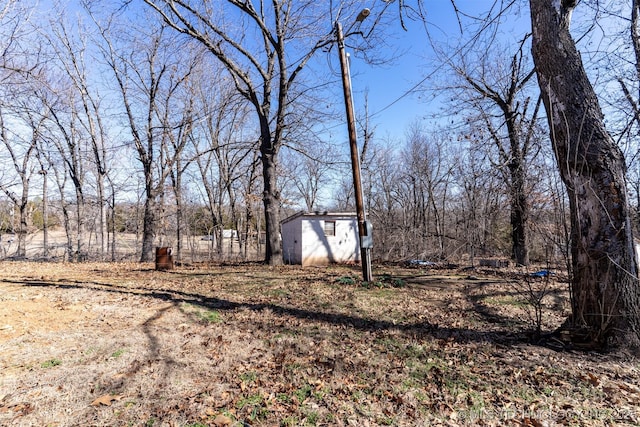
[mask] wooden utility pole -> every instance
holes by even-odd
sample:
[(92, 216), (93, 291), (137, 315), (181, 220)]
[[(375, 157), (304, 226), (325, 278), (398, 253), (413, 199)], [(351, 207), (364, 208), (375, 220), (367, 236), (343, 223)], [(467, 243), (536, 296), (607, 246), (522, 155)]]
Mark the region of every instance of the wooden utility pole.
[[(356, 208), (362, 268), (363, 272), (363, 280), (367, 282), (372, 282), (372, 276), (369, 239), (365, 215), (360, 170), (359, 158), (357, 144), (357, 136), (351, 86), (349, 66), (347, 57), (344, 46), (344, 35), (340, 22), (336, 21), (336, 31), (340, 61), (344, 96), (348, 129), (355, 197), (356, 199)], [(369, 13), (368, 9), (364, 9), (358, 17), (358, 21), (364, 19)]]

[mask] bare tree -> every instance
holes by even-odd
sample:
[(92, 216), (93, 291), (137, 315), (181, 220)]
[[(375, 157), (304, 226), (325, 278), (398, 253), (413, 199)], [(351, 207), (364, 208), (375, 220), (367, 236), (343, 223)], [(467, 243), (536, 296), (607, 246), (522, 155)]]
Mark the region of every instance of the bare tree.
[[(312, 211), (320, 208), (323, 200), (321, 190), (328, 187), (329, 182), (331, 178), (331, 173), (336, 167), (335, 163), (338, 156), (333, 151), (331, 146), (317, 144), (308, 148), (304, 152), (296, 151), (290, 151), (283, 161), (284, 166), (282, 179), (290, 189), (292, 198), (302, 200), (307, 211)], [(297, 201), (293, 200), (290, 202), (297, 205)]]
[[(536, 126), (541, 100), (536, 92), (532, 94), (529, 88), (535, 74), (534, 69), (523, 49), (530, 37), (526, 34), (510, 57), (503, 57), (504, 47), (500, 46), (496, 48), (494, 39), (476, 41), (470, 51), (460, 55), (451, 55), (450, 51), (440, 51), (439, 55), (458, 76), (458, 83), (446, 86), (444, 91), (456, 93), (452, 98), (456, 110), (463, 108), (474, 112), (477, 118), (477, 128), (487, 128), (486, 138), (496, 154), (493, 163), (502, 176), (510, 201), (510, 214), (512, 249), (510, 254), (518, 265), (529, 265), (529, 242), (528, 233), (529, 199), (528, 166), (538, 152), (534, 130)], [(484, 47), (477, 50), (478, 45)]]
[(210, 216), (210, 229), (211, 243), (218, 255), (223, 256), (223, 231), (226, 215), (230, 215), (232, 224), (237, 225), (240, 194), (238, 194), (239, 181), (247, 175), (248, 162), (254, 149), (254, 142), (257, 138), (250, 129), (247, 134), (247, 128), (251, 125), (248, 118), (250, 112), (246, 100), (237, 93), (229, 80), (222, 78), (214, 83), (207, 78), (208, 71), (204, 71), (208, 64), (200, 68), (201, 73), (195, 80), (199, 81), (194, 84), (194, 95), (201, 118), (195, 126), (191, 147), (197, 168), (198, 180), (202, 185), (203, 197)]
[(571, 224), (572, 274), (572, 311), (571, 324), (574, 328), (574, 339), (602, 347), (609, 345), (636, 349), (640, 348), (640, 288), (626, 190), (626, 169), (623, 154), (605, 128), (603, 113), (569, 29), (572, 15), (577, 2), (573, 0), (550, 2), (546, 0), (530, 0), (530, 6), (533, 35), (532, 51), (558, 165), (569, 196)]
[(117, 40), (116, 30), (121, 37), (127, 35), (122, 28), (101, 28), (103, 56), (111, 70), (117, 86), (131, 136), (144, 177), (144, 191), (145, 195), (142, 244), (140, 262), (153, 261), (153, 250), (163, 207), (165, 183), (189, 139), (184, 136), (194, 118), (190, 103), (184, 103), (185, 98), (179, 95), (199, 59), (198, 55), (190, 56), (185, 53), (190, 50), (186, 45), (168, 37), (165, 26), (152, 25), (141, 41), (142, 32), (132, 35), (129, 41)]
[(45, 161), (42, 157), (39, 149), (36, 153), (37, 158), (40, 169), (38, 172), (42, 177), (42, 220), (43, 242), (43, 251), (42, 255), (46, 260), (49, 256), (49, 213), (48, 176), (47, 178), (48, 170), (48, 165), (45, 164)]
[(58, 209), (62, 224), (65, 231), (66, 241), (65, 248), (66, 246), (65, 256), (67, 261), (73, 252), (74, 244), (72, 221), (73, 212), (71, 212), (72, 204), (68, 199), (67, 194), (67, 189), (69, 178), (67, 171), (67, 163), (63, 161), (60, 157), (56, 155), (57, 151), (55, 147), (49, 140), (51, 133), (47, 130), (42, 138), (40, 151), (39, 153), (43, 160), (43, 164), (46, 162), (48, 172), (46, 176), (51, 176), (56, 186), (54, 191), (57, 191), (56, 203), (52, 206), (52, 210)]
[[(0, 109), (0, 138), (4, 147), (8, 152), (18, 181), (1, 184), (0, 189), (12, 202), (18, 208), (18, 226), (17, 230), (18, 242), (16, 256), (24, 258), (26, 254), (26, 238), (29, 212), (28, 208), (30, 185), (30, 181), (37, 168), (34, 160), (37, 148), (42, 121), (28, 109), (23, 109), (22, 114), (27, 119), (23, 122), (26, 126), (26, 135), (25, 130), (9, 128), (8, 122), (12, 120), (15, 122), (17, 115), (8, 120), (5, 110)], [(13, 190), (18, 187), (18, 193)]]
[(367, 184), (365, 194), (369, 216), (375, 227), (375, 236), (376, 252), (380, 258), (385, 260), (394, 259), (404, 259), (408, 256), (410, 239), (407, 239), (405, 213), (409, 207), (402, 202), (407, 200), (402, 196), (402, 178), (404, 168), (396, 152), (391, 147), (399, 144), (394, 141), (387, 141), (377, 144), (373, 143), (368, 146), (366, 160), (363, 165), (364, 180)]
[[(458, 188), (459, 197), (451, 201), (457, 205), (454, 209), (455, 214), (454, 229), (450, 231), (466, 250), (472, 265), (476, 262), (474, 257), (491, 253), (500, 246), (496, 242), (496, 235), (501, 220), (500, 214), (503, 209), (505, 196), (503, 191), (500, 191), (500, 179), (499, 174), (492, 166), (485, 151), (480, 149), (476, 141), (466, 141), (468, 145), (455, 158), (455, 183)], [(475, 137), (464, 131), (464, 136), (459, 137), (461, 141)]]
[[(628, 49), (623, 48), (614, 50), (607, 58), (613, 56), (614, 66), (608, 66), (607, 69), (615, 70), (613, 77), (621, 87), (621, 96), (609, 96), (611, 108), (618, 114), (618, 119), (612, 122), (619, 127), (618, 140), (625, 151), (628, 169), (627, 177), (631, 192), (630, 198), (633, 202), (635, 231), (640, 230), (640, 115), (640, 0), (632, 0), (630, 14), (629, 25), (620, 37), (626, 45), (630, 44), (634, 53), (631, 57), (628, 53)], [(616, 10), (611, 13), (624, 17), (623, 13)], [(614, 127), (612, 134), (616, 135)]]
[[(47, 132), (43, 136), (47, 141), (48, 145), (57, 151), (60, 161), (64, 166), (64, 170), (72, 182), (75, 195), (75, 206), (74, 219), (76, 232), (74, 238), (69, 237), (70, 242), (75, 240), (75, 244), (70, 245), (67, 249), (70, 255), (74, 255), (73, 259), (80, 260), (86, 256), (85, 225), (87, 218), (85, 214), (85, 189), (86, 167), (84, 134), (80, 128), (75, 101), (77, 94), (64, 84), (59, 87), (48, 91), (46, 86), (38, 91), (41, 101), (46, 109), (46, 118)], [(66, 233), (72, 233), (72, 228), (68, 227)], [(49, 88), (52, 88), (52, 84), (48, 84)]]
[[(183, 100), (185, 107), (182, 112), (182, 117), (178, 117), (178, 123), (174, 125), (177, 132), (167, 132), (168, 139), (169, 143), (162, 145), (166, 152), (166, 158), (175, 158), (174, 164), (170, 171), (170, 177), (173, 191), (176, 210), (175, 215), (175, 231), (176, 247), (175, 256), (177, 261), (182, 261), (182, 256), (183, 234), (184, 229), (183, 224), (183, 178), (193, 159), (183, 159), (183, 152), (188, 140), (190, 140), (193, 129), (194, 100), (190, 96)], [(171, 117), (172, 105), (165, 105), (164, 110), (163, 119), (167, 126), (172, 126), (173, 117)]]
[[(185, 0), (145, 0), (172, 28), (201, 42), (224, 66), (238, 90), (253, 106), (260, 131), (260, 158), (262, 163), (263, 199), (266, 233), (266, 246), (265, 259), (270, 265), (283, 263), (279, 229), (280, 191), (277, 184), (278, 156), (287, 136), (288, 117), (294, 113), (294, 109), (302, 107), (298, 98), (308, 89), (295, 87), (301, 73), (315, 53), (332, 41), (333, 23), (325, 17), (334, 15), (330, 4), (313, 1), (278, 0), (271, 2), (242, 1), (238, 0), (193, 2)], [(350, 15), (346, 7), (342, 9), (344, 16)]]
[(453, 168), (453, 164), (445, 160), (447, 156), (447, 141), (442, 136), (442, 132), (427, 133), (420, 125), (414, 124), (408, 130), (406, 143), (402, 153), (402, 160), (405, 166), (402, 180), (407, 183), (407, 188), (411, 189), (411, 197), (414, 207), (411, 212), (412, 218), (412, 229), (415, 234), (412, 240), (424, 247), (428, 246), (437, 248), (433, 253), (437, 259), (445, 259), (445, 224), (446, 202)]
[[(37, 57), (40, 46), (30, 38), (27, 27), (31, 12), (28, 5), (24, 6), (15, 0), (7, 0), (0, 7), (0, 137), (2, 141), (0, 148), (6, 151), (6, 166), (0, 173), (0, 189), (10, 200), (13, 205), (11, 209), (12, 214), (18, 208), (18, 225), (12, 224), (11, 228), (18, 233), (17, 256), (22, 257), (26, 256), (26, 240), (28, 213), (29, 185), (35, 167), (34, 158), (36, 152), (41, 122), (33, 109), (29, 108), (32, 87), (29, 80), (32, 74), (38, 74), (41, 64)], [(5, 154), (0, 151), (4, 159)]]
[[(50, 22), (51, 31), (44, 34), (55, 53), (56, 64), (69, 83), (68, 90), (75, 94), (69, 98), (76, 100), (76, 104), (71, 106), (71, 113), (76, 117), (77, 123), (76, 127), (78, 132), (82, 132), (88, 141), (90, 156), (86, 156), (92, 167), (87, 171), (95, 176), (96, 190), (96, 199), (98, 207), (97, 228), (96, 234), (98, 238), (99, 248), (98, 252), (101, 259), (105, 256), (108, 243), (105, 181), (108, 173), (107, 157), (108, 139), (104, 117), (105, 112), (98, 91), (91, 87), (90, 78), (87, 61), (92, 61), (87, 56), (87, 42), (85, 37), (70, 35), (64, 16), (60, 16)], [(83, 34), (88, 30), (84, 29)]]

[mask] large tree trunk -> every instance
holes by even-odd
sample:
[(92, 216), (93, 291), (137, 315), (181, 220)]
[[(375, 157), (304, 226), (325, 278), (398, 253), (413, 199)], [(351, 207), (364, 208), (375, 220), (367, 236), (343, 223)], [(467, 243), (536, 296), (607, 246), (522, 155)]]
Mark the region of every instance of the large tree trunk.
[(528, 196), (526, 190), (526, 175), (523, 163), (515, 160), (523, 158), (514, 156), (514, 160), (510, 168), (511, 183), (510, 208), (510, 219), (512, 234), (512, 257), (518, 265), (529, 266), (529, 258), (527, 228), (529, 209), (529, 205)]
[(279, 193), (277, 185), (277, 165), (276, 160), (277, 154), (268, 152), (268, 150), (261, 149), (264, 185), (263, 201), (265, 212), (266, 241), (265, 262), (271, 265), (282, 265), (283, 261), (280, 237), (280, 204)]
[(623, 155), (605, 128), (603, 116), (597, 98), (584, 69), (581, 58), (569, 31), (569, 20), (576, 0), (553, 2), (546, 0), (530, 0), (533, 35), (532, 50), (558, 164), (570, 200), (572, 267), (571, 289), (573, 298), (571, 324), (575, 328), (573, 338), (599, 347), (614, 346), (640, 350), (640, 293), (626, 190), (626, 170)]
[(147, 196), (145, 202), (144, 209), (143, 228), (142, 245), (140, 262), (152, 262), (154, 259), (154, 248), (157, 224), (157, 217), (156, 213), (157, 205), (155, 201), (155, 194), (152, 192), (147, 192)]

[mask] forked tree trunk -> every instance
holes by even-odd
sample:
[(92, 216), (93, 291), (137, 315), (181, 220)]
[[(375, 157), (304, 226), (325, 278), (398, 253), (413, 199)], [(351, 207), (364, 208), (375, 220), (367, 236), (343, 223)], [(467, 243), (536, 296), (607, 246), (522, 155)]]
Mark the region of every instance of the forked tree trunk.
[(626, 190), (626, 168), (622, 153), (606, 130), (598, 100), (584, 69), (581, 58), (569, 31), (570, 16), (576, 0), (551, 1), (547, 0), (530, 0), (533, 35), (532, 50), (558, 164), (570, 201), (572, 266), (573, 272), (571, 287), (573, 298), (571, 324), (574, 329), (573, 338), (598, 347), (619, 347), (638, 351), (640, 347), (640, 292)]

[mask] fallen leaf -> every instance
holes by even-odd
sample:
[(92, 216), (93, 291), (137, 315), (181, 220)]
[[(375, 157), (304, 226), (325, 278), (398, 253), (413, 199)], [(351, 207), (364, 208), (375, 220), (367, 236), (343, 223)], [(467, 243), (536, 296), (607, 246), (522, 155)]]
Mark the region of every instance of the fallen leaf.
[(98, 406), (102, 405), (107, 406), (111, 406), (112, 402), (114, 401), (118, 401), (124, 397), (123, 395), (118, 395), (106, 394), (94, 400), (91, 404), (91, 406)]
[(24, 416), (30, 414), (34, 410), (34, 406), (29, 403), (21, 403), (13, 405), (5, 406), (0, 407), (0, 412), (4, 413), (10, 411), (20, 414), (17, 416)]
[(529, 427), (544, 427), (544, 424), (538, 420), (531, 418), (527, 418), (524, 418), (522, 422), (523, 425)]
[(632, 393), (640, 393), (640, 388), (631, 384), (624, 382), (618, 384), (619, 388), (625, 391)]
[(588, 376), (587, 381), (596, 387), (600, 384), (600, 381), (598, 377), (590, 373), (587, 373)]
[(232, 420), (228, 417), (224, 415), (220, 414), (221, 415), (217, 415), (215, 419), (213, 420), (213, 424), (217, 427), (221, 427), (228, 426), (232, 424)]

